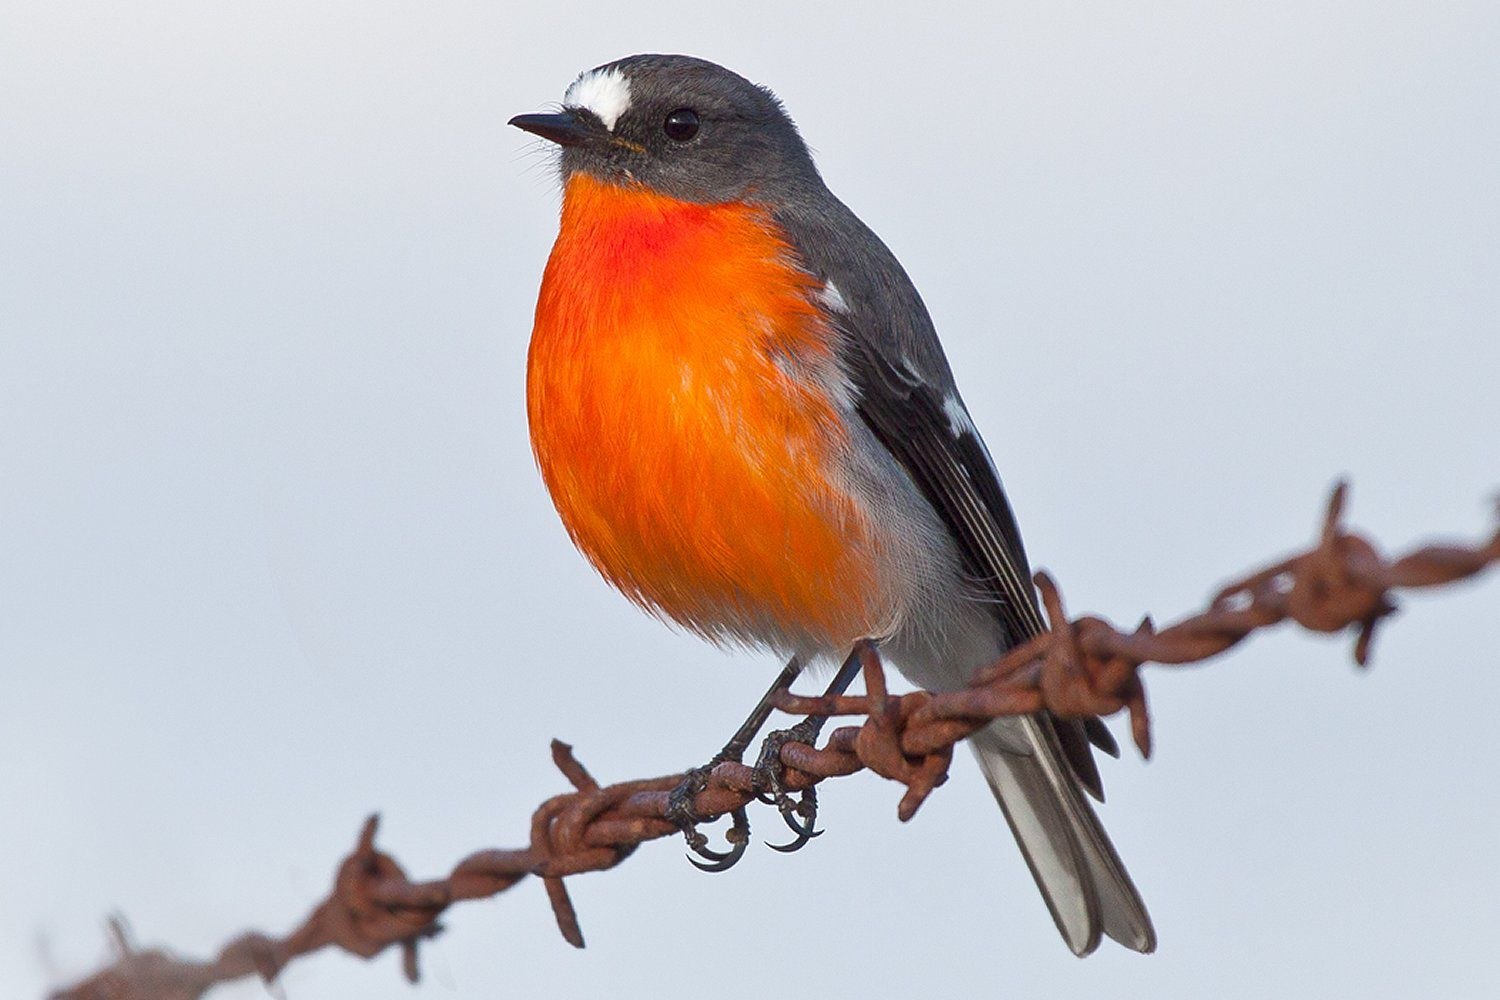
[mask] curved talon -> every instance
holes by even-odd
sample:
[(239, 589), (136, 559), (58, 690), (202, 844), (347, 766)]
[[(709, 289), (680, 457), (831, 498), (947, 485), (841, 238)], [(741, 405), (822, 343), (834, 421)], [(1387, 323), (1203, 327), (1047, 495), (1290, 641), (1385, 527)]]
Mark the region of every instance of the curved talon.
[(707, 873), (717, 873), (725, 871), (737, 864), (747, 849), (747, 844), (738, 844), (731, 851), (723, 855), (721, 860), (711, 863), (701, 862), (689, 855), (686, 859), (696, 868)]
[(792, 853), (801, 849), (814, 838), (822, 835), (824, 831), (815, 829), (816, 821), (816, 812), (815, 799), (812, 805), (812, 815), (805, 825), (794, 815), (810, 803), (805, 800), (793, 810), (782, 811), (782, 817), (785, 823), (795, 834), (794, 840), (784, 845), (778, 845), (767, 842), (767, 846), (781, 853)]
[(782, 817), (787, 826), (797, 835), (809, 839), (821, 835), (824, 831), (816, 830), (816, 808), (812, 810), (813, 814), (805, 824), (797, 816), (802, 813), (802, 807), (799, 803), (798, 809), (782, 812)]
[(688, 859), (698, 870), (714, 873), (725, 871), (737, 864), (748, 848), (750, 827), (746, 810), (742, 807), (732, 812), (732, 827), (726, 834), (726, 840), (731, 846), (729, 852), (718, 852), (707, 847), (705, 838), (699, 832), (697, 844), (690, 841), (689, 846), (700, 857), (707, 859), (709, 863), (702, 863), (689, 855)]
[(763, 744), (755, 769), (757, 783), (760, 787), (756, 797), (762, 802), (776, 806), (783, 820), (795, 836), (788, 844), (775, 844), (767, 842), (767, 846), (782, 853), (789, 853), (799, 850), (823, 832), (816, 829), (817, 809), (816, 789), (812, 787), (803, 790), (797, 799), (787, 792), (784, 782), (786, 768), (780, 760), (780, 750), (786, 743), (794, 741), (810, 743), (816, 739), (817, 729), (805, 722), (793, 728), (769, 734)]
[(782, 853), (792, 853), (800, 850), (815, 837), (821, 835), (823, 831), (816, 831), (808, 832), (803, 829), (798, 829), (796, 839), (786, 844), (780, 845), (768, 842), (765, 846)]
[(689, 841), (688, 846), (691, 853), (710, 862), (717, 863), (723, 862), (733, 855), (733, 844), (730, 851), (724, 852), (717, 851), (707, 846), (707, 839), (700, 834), (695, 841)]

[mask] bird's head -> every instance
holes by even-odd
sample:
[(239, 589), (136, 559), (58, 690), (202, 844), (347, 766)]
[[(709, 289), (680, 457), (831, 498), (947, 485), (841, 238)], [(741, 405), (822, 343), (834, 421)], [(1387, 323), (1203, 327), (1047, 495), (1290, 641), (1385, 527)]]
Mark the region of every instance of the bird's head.
[(678, 199), (703, 203), (716, 203), (770, 197), (790, 185), (821, 183), (804, 141), (773, 93), (714, 63), (688, 56), (651, 54), (626, 57), (585, 72), (567, 89), (560, 113), (517, 115), (510, 124), (559, 144), (563, 180), (581, 172), (615, 184), (637, 184)]

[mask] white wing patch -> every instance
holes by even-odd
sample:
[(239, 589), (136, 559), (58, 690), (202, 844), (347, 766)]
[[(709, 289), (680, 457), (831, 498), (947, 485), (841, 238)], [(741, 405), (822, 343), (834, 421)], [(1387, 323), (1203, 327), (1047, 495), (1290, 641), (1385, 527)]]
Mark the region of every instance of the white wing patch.
[(956, 440), (968, 434), (978, 443), (991, 472), (998, 484), (1000, 480), (999, 474), (989, 450), (967, 410), (956, 394), (951, 392), (944, 396), (943, 411), (947, 418), (950, 433)]
[(629, 109), (631, 101), (629, 79), (618, 68), (605, 68), (587, 71), (571, 84), (565, 93), (563, 102), (565, 106), (586, 109), (596, 114), (608, 130), (613, 131), (618, 119)]
[(963, 404), (956, 395), (950, 393), (945, 396), (943, 403), (943, 411), (948, 420), (950, 434), (957, 439), (967, 433), (979, 438), (977, 429)]
[(831, 312), (845, 314), (849, 313), (849, 307), (837, 286), (831, 281), (827, 281), (818, 294), (821, 305)]

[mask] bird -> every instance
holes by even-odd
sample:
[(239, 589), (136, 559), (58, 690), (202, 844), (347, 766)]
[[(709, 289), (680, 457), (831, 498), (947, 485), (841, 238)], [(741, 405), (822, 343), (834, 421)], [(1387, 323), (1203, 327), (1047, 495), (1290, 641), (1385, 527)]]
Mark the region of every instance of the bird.
[[(685, 55), (638, 54), (597, 66), (574, 79), (556, 112), (519, 115), (509, 123), (555, 144), (563, 193), (558, 234), (543, 272), (527, 357), (527, 421), (536, 465), (570, 539), (606, 580), (642, 609), (717, 644), (773, 651), (798, 664), (838, 658), (860, 642), (870, 642), (913, 683), (934, 692), (962, 688), (978, 669), (1045, 628), (1020, 533), (992, 457), (965, 405), (923, 300), (895, 255), (826, 185), (798, 128), (773, 92), (713, 62)], [(1067, 720), (1044, 713), (997, 720), (971, 736), (969, 743), (1064, 941), (1079, 957), (1093, 952), (1105, 936), (1138, 953), (1154, 951), (1157, 936), (1143, 901), (1086, 796), (1103, 799), (1093, 747), (1118, 755), (1114, 740), (1098, 719)]]

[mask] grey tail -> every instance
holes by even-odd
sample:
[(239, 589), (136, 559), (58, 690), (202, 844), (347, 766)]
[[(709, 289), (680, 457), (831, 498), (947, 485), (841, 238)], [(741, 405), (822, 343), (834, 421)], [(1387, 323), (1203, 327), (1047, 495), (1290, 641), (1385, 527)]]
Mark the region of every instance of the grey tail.
[(1104, 934), (1136, 952), (1149, 953), (1156, 948), (1156, 935), (1144, 903), (1096, 815), (1069, 768), (1049, 721), (1037, 715), (999, 720), (970, 737), (972, 747), (1059, 930), (1072, 952), (1081, 957), (1093, 952)]

